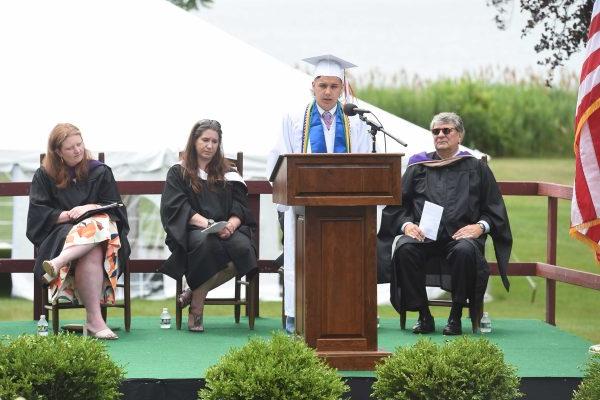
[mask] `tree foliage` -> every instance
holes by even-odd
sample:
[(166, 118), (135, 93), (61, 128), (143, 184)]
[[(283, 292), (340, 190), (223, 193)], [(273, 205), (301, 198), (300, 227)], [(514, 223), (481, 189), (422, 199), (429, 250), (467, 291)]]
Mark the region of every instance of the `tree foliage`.
[[(540, 30), (540, 39), (534, 48), (536, 52), (541, 54), (542, 58), (538, 60), (538, 64), (548, 67), (549, 76), (547, 81), (550, 81), (556, 68), (563, 65), (573, 54), (585, 46), (587, 42), (587, 32), (590, 22), (594, 0), (518, 0), (521, 11), (527, 16), (527, 21), (522, 31), (522, 36), (528, 35), (535, 31)], [(505, 29), (516, 0), (486, 0), (488, 5), (496, 8), (497, 12), (495, 22), (499, 29)]]
[(213, 0), (169, 0), (170, 2), (187, 11), (200, 9), (199, 8), (200, 6), (207, 7), (211, 6), (213, 4)]

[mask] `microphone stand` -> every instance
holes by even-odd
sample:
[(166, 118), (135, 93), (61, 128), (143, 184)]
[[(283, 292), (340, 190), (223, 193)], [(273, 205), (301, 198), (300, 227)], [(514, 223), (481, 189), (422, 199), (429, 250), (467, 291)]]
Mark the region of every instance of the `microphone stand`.
[(370, 132), (372, 139), (372, 153), (376, 153), (376, 135), (378, 131), (382, 132), (385, 135), (389, 137), (401, 145), (405, 147), (408, 145), (402, 141), (384, 130), (383, 126), (376, 122), (370, 120), (365, 117), (364, 114), (359, 114), (359, 119), (367, 124), (370, 128)]

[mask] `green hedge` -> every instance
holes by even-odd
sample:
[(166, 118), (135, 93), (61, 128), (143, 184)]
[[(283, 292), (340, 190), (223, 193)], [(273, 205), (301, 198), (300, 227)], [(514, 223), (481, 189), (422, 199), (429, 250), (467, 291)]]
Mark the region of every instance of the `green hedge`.
[(590, 359), (586, 366), (585, 375), (580, 385), (574, 394), (573, 400), (600, 400), (600, 354), (594, 354)]
[(231, 349), (217, 364), (209, 368), (206, 374), (206, 387), (199, 392), (199, 398), (205, 400), (252, 400), (275, 399), (298, 400), (339, 400), (348, 389), (334, 369), (329, 367), (317, 357), (315, 351), (307, 346), (301, 338), (291, 338), (280, 332), (274, 334), (270, 340), (253, 337), (244, 347)]
[(21, 396), (29, 400), (112, 400), (121, 398), (119, 386), (124, 378), (124, 370), (110, 359), (103, 344), (97, 340), (66, 334), (45, 336), (23, 335), (15, 339), (5, 338), (0, 341), (0, 399), (12, 399)]
[(467, 335), (440, 345), (436, 344), (427, 339), (420, 339), (414, 346), (397, 348), (393, 355), (376, 366), (376, 374), (377, 380), (374, 384), (372, 398), (390, 400), (512, 400), (523, 396), (519, 391), (519, 379), (516, 374), (516, 368), (506, 364), (501, 350), (486, 339), (471, 339)]
[(556, 156), (571, 156), (574, 134), (574, 113), (577, 95), (576, 89), (564, 86), (549, 88), (536, 79), (511, 83), (494, 83), (478, 77), (466, 76), (456, 79), (444, 79), (430, 82), (406, 81), (395, 87), (380, 87), (370, 84), (357, 91), (358, 97), (402, 118), (428, 129), (432, 116), (443, 111), (452, 111), (458, 113), (464, 120), (466, 132), (465, 145), (485, 152), (493, 156), (527, 157)]

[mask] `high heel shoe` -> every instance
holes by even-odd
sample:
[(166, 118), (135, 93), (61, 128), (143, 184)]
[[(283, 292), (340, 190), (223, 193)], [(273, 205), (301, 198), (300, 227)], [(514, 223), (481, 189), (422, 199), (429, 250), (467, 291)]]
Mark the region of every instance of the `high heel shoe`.
[(87, 327), (87, 324), (84, 324), (83, 329), (83, 336), (89, 336), (102, 340), (116, 340), (119, 338), (118, 337), (110, 328), (106, 328), (96, 332), (94, 332)]
[(42, 279), (46, 285), (50, 285), (56, 278), (57, 277), (51, 277), (49, 274), (45, 273), (42, 277)]
[(44, 280), (48, 283), (52, 282), (58, 276), (58, 272), (54, 267), (54, 266), (50, 260), (44, 260), (44, 262), (42, 262), (42, 268), (46, 274), (44, 276)]
[(199, 333), (204, 332), (203, 319), (203, 314), (197, 314), (193, 313), (190, 308), (188, 319), (188, 330), (192, 332), (197, 332)]
[(178, 296), (177, 301), (179, 308), (183, 309), (189, 305), (191, 304), (193, 294), (191, 288), (190, 290), (189, 288), (185, 290)]

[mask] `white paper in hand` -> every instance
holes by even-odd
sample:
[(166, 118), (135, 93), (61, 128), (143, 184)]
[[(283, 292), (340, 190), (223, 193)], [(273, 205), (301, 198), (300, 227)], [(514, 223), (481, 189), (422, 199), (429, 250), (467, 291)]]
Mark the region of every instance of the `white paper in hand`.
[(425, 237), (435, 241), (437, 239), (437, 235), (443, 211), (443, 207), (433, 203), (426, 201), (425, 202), (420, 222), (419, 227), (424, 233)]
[(225, 221), (218, 221), (220, 222), (216, 222), (209, 227), (201, 231), (203, 233), (209, 234), (213, 233), (217, 233), (219, 232), (226, 226), (227, 222)]

